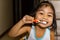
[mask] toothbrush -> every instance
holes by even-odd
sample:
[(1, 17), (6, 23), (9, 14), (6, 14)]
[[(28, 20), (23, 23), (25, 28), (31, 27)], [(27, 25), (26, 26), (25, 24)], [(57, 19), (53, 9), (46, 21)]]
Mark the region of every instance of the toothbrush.
[(41, 21), (36, 19), (32, 21), (35, 23), (40, 23)]
[(33, 20), (33, 25), (34, 23), (37, 24), (39, 23), (46, 24), (46, 22), (42, 22), (41, 20), (34, 19), (36, 20)]

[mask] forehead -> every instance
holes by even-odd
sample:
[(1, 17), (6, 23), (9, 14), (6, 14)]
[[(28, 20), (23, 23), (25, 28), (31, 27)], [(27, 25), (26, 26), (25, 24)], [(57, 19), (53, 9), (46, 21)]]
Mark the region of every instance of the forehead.
[(53, 14), (53, 11), (51, 7), (49, 6), (44, 6), (40, 7), (37, 11), (41, 11), (52, 12)]

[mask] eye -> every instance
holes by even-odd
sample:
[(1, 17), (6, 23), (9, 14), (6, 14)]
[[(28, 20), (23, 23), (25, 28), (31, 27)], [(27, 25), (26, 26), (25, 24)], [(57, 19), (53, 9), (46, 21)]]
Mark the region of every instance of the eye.
[(52, 15), (50, 14), (47, 16), (52, 17)]
[(39, 13), (42, 15), (43, 15), (43, 13)]

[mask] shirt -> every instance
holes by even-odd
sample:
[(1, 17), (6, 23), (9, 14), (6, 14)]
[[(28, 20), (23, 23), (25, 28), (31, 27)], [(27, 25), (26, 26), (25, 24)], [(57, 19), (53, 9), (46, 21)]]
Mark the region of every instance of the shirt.
[(28, 38), (28, 40), (50, 40), (50, 29), (48, 28), (47, 27), (44, 35), (42, 38), (36, 38), (35, 29), (35, 28), (32, 24), (32, 28), (30, 34)]

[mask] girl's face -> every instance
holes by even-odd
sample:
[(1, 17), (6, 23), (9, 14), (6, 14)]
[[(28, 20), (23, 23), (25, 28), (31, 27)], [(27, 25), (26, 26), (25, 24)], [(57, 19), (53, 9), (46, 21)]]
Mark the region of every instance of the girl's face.
[(40, 8), (39, 8), (36, 13), (35, 19), (42, 21), (38, 24), (38, 25), (44, 28), (48, 27), (48, 26), (52, 25), (53, 19), (53, 11), (50, 6), (45, 6), (47, 7), (44, 6)]

